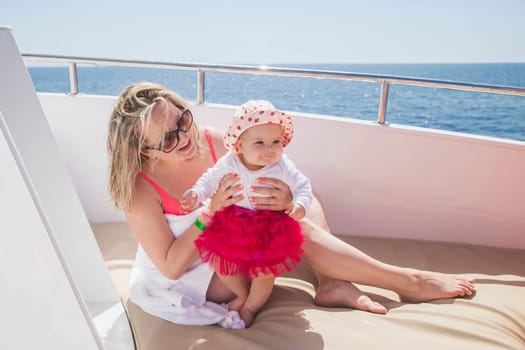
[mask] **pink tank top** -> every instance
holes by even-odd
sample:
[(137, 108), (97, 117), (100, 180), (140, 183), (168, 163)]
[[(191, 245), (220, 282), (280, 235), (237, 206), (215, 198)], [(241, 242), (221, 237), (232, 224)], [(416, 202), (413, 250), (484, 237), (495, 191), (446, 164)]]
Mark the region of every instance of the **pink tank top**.
[[(179, 201), (174, 198), (164, 190), (156, 183), (152, 179), (142, 172), (137, 173), (151, 184), (159, 194), (162, 200), (165, 214), (184, 215), (180, 209), (180, 205)], [(216, 163), (217, 159), (215, 151), (213, 145), (210, 133), (206, 128), (204, 131), (207, 142), (209, 147), (213, 162)]]

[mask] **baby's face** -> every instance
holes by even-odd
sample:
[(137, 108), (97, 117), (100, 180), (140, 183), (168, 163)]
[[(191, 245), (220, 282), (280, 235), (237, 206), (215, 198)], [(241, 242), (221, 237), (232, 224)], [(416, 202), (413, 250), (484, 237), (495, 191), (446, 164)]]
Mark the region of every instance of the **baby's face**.
[(251, 127), (241, 134), (236, 144), (236, 148), (241, 160), (248, 169), (252, 170), (256, 170), (268, 165), (274, 164), (280, 160), (283, 153), (283, 141), (282, 143), (283, 130), (281, 126), (276, 124), (263, 124)]

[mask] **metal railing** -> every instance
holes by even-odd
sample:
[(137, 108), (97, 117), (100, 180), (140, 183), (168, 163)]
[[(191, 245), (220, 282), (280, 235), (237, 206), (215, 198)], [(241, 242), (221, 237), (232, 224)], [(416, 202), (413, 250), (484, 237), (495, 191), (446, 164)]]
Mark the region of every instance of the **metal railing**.
[(78, 64), (146, 68), (185, 70), (192, 70), (197, 72), (197, 103), (202, 105), (205, 101), (205, 72), (219, 72), (300, 77), (373, 82), (379, 83), (381, 87), (380, 91), (377, 123), (385, 124), (389, 90), (390, 85), (395, 84), (439, 88), (506, 95), (525, 96), (525, 88), (483, 84), (466, 83), (454, 81), (373, 74), (317, 70), (284, 68), (265, 66), (257, 66), (210, 64), (171, 62), (114, 59), (32, 54), (21, 54), (26, 61), (69, 64), (70, 94), (75, 95), (79, 93), (78, 86), (78, 73), (77, 68)]

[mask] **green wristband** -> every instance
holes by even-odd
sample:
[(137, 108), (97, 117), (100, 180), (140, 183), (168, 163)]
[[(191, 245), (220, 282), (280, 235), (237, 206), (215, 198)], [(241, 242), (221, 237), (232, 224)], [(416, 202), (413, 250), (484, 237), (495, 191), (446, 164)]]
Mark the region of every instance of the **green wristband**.
[(194, 223), (195, 226), (202, 231), (204, 231), (206, 227), (201, 221), (197, 218), (195, 222)]

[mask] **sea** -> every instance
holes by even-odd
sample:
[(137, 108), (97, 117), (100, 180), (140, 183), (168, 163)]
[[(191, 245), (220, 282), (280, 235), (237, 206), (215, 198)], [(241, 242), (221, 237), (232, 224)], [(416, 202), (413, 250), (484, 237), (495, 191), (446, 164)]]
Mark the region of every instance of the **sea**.
[[(511, 96), (391, 84), (386, 116), (387, 123), (400, 124), (516, 140), (525, 142), (525, 96)], [(250, 99), (263, 99), (271, 101), (277, 108), (285, 110), (338, 116), (373, 121), (377, 119), (380, 88), (379, 83), (312, 78), (283, 77), (234, 73), (207, 72), (205, 80), (205, 99), (207, 103), (239, 105)], [(274, 64), (270, 67), (280, 67), (402, 76), (525, 88), (525, 63), (480, 63), (476, 64)], [(129, 84), (140, 81), (151, 81), (164, 85), (190, 101), (195, 101), (197, 94), (197, 76), (196, 71), (121, 67), (79, 66), (79, 93), (116, 96)], [(37, 91), (67, 93), (69, 89), (68, 67), (64, 66), (28, 67)]]

